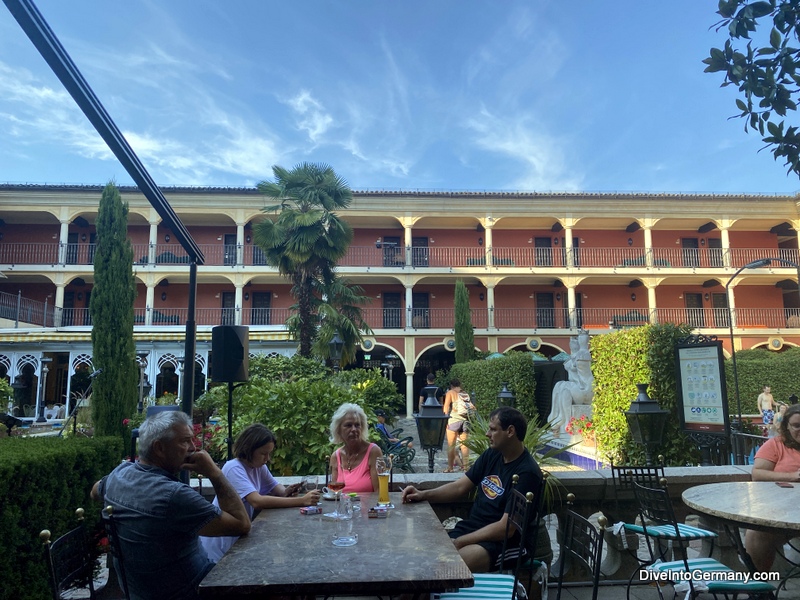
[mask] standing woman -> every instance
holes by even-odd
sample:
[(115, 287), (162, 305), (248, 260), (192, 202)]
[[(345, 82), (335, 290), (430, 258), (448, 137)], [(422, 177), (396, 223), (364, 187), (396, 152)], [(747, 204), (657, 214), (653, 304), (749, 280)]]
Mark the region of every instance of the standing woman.
[(446, 433), (448, 446), (448, 467), (444, 472), (453, 473), (456, 458), (457, 442), (461, 449), (460, 467), (466, 472), (469, 460), (469, 450), (464, 443), (468, 437), (469, 415), (467, 404), (469, 400), (469, 395), (461, 390), (460, 380), (454, 378), (450, 382), (450, 388), (445, 397), (443, 412), (449, 415)]
[(344, 492), (372, 492), (378, 490), (378, 475), (375, 461), (383, 454), (377, 445), (368, 441), (368, 429), (366, 413), (358, 404), (346, 403), (339, 407), (333, 415), (330, 427), (330, 441), (341, 446), (331, 455), (330, 462), (331, 481), (341, 481), (345, 483)]
[[(267, 466), (276, 445), (276, 439), (273, 433), (262, 424), (254, 424), (247, 427), (235, 440), (232, 451), (236, 458), (225, 463), (222, 470), (242, 500), (252, 522), (255, 509), (310, 506), (317, 504), (320, 498), (320, 492), (314, 489), (302, 496), (294, 496), (299, 487), (299, 483), (285, 487), (276, 481)], [(212, 562), (217, 562), (230, 548), (239, 537), (201, 537), (200, 541)], [(214, 498), (213, 504), (218, 505), (218, 498)]]

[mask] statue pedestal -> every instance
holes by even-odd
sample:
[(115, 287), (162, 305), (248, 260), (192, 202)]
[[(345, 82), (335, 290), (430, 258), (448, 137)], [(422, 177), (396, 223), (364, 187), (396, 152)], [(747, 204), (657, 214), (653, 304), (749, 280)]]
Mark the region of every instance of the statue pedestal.
[(586, 405), (576, 404), (571, 405), (571, 417), (577, 419), (583, 416), (587, 416), (590, 420), (592, 417), (592, 408), (593, 408), (591, 404)]

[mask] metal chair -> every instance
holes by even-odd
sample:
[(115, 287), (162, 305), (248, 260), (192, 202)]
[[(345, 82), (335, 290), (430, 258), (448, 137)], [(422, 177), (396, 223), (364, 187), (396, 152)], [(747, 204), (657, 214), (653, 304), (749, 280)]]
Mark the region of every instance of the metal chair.
[[(525, 561), (519, 558), (528, 555), (530, 548), (528, 531), (538, 531), (538, 504), (534, 493), (530, 492), (524, 495), (515, 489), (518, 482), (518, 476), (514, 474), (510, 500), (511, 504), (506, 524), (506, 534), (499, 560), (502, 568), (507, 565), (511, 555), (508, 551), (508, 544), (513, 534), (519, 536), (519, 542), (516, 548), (513, 572), (513, 576), (502, 572), (498, 573), (479, 573), (474, 575), (475, 586), (468, 588), (460, 588), (457, 592), (440, 594), (434, 597), (440, 600), (460, 600), (474, 598), (485, 600), (521, 600), (527, 598), (526, 588), (520, 583), (520, 575)], [(527, 589), (529, 589), (533, 578), (533, 569), (529, 573)]]
[[(712, 558), (688, 558), (685, 545), (687, 541), (680, 533), (680, 526), (675, 517), (670, 497), (666, 488), (666, 480), (662, 479), (658, 487), (650, 488), (634, 482), (634, 491), (637, 501), (651, 563), (644, 568), (648, 571), (653, 572), (659, 595), (663, 600), (662, 581), (654, 575), (665, 576), (676, 592), (688, 592), (686, 598), (693, 598), (702, 593), (738, 596), (742, 594), (764, 598), (775, 598), (775, 587), (768, 583), (753, 581), (746, 582), (735, 579), (735, 574), (733, 570)], [(681, 559), (667, 562), (662, 562), (660, 552), (656, 551), (650, 540), (657, 541), (668, 535), (680, 549)], [(717, 573), (718, 580), (705, 580), (709, 573)]]
[(109, 540), (114, 567), (118, 577), (119, 584), (125, 596), (126, 600), (130, 600), (130, 597), (124, 564), (124, 560), (117, 532), (115, 519), (113, 517), (113, 506), (107, 505), (101, 512), (102, 519), (107, 536)]
[[(394, 456), (393, 465), (405, 472), (413, 472), (414, 468), (412, 462), (416, 452), (415, 448), (409, 446), (413, 439), (411, 436), (401, 438), (399, 437), (403, 430), (399, 429), (394, 430), (387, 436), (382, 429), (376, 427), (380, 437), (377, 443), (384, 455), (390, 454)], [(395, 438), (400, 440), (397, 442), (391, 442), (389, 438)]]
[[(560, 565), (556, 600), (560, 600), (566, 563), (570, 562), (570, 568), (574, 565), (582, 565), (592, 575), (592, 600), (597, 600), (601, 570), (604, 535), (608, 520), (603, 516), (598, 517), (599, 531), (585, 518), (568, 507), (564, 526), (559, 561)], [(573, 506), (575, 497), (570, 493), (567, 497), (568, 506)]]
[(51, 578), (51, 586), (54, 600), (61, 600), (65, 593), (71, 590), (88, 588), (90, 600), (96, 598), (94, 586), (94, 568), (95, 562), (86, 533), (84, 525), (84, 508), (78, 508), (75, 512), (78, 522), (78, 526), (52, 542), (50, 530), (43, 530), (39, 535), (44, 545), (46, 558)]

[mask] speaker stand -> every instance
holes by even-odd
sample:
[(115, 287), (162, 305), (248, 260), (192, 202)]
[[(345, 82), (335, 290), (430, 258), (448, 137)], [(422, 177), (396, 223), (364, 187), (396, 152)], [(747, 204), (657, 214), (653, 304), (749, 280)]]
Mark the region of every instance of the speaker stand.
[(226, 440), (228, 449), (227, 460), (232, 460), (232, 448), (233, 440), (232, 431), (233, 409), (233, 390), (245, 384), (246, 382), (235, 384), (229, 381), (228, 384), (228, 435)]

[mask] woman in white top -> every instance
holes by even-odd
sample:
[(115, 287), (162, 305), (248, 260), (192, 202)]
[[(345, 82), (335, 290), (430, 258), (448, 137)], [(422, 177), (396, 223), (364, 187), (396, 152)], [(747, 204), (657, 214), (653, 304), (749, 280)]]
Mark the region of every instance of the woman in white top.
[[(242, 500), (252, 521), (255, 509), (260, 509), (316, 505), (320, 498), (320, 492), (314, 489), (301, 496), (294, 496), (301, 484), (296, 484), (286, 487), (276, 481), (267, 467), (276, 444), (276, 439), (273, 433), (263, 425), (255, 424), (246, 428), (235, 440), (232, 451), (236, 458), (226, 462), (221, 471), (236, 490)], [(200, 542), (212, 561), (217, 562), (236, 541), (238, 537), (201, 537)], [(213, 502), (218, 506), (218, 501), (216, 497)]]

